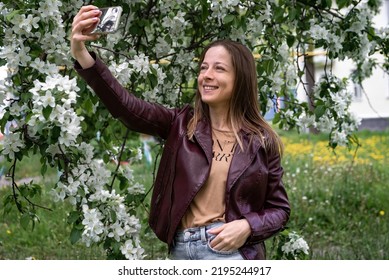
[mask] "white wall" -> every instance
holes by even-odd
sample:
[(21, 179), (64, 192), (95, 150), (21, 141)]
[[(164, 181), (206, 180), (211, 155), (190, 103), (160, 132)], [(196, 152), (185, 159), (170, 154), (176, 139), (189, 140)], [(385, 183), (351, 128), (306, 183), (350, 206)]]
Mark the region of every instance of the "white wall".
[[(363, 94), (361, 100), (356, 100), (352, 103), (351, 110), (357, 114), (362, 118), (378, 118), (380, 117), (389, 118), (389, 75), (380, 69), (376, 69), (371, 77), (363, 82), (363, 87), (365, 90), (365, 94)], [(374, 18), (375, 26), (378, 28), (388, 27), (389, 19), (389, 0), (384, 0), (382, 8), (381, 6), (380, 13)], [(383, 57), (377, 54), (376, 58), (379, 61), (383, 61)], [(336, 67), (339, 72), (345, 66), (342, 65), (342, 67)]]

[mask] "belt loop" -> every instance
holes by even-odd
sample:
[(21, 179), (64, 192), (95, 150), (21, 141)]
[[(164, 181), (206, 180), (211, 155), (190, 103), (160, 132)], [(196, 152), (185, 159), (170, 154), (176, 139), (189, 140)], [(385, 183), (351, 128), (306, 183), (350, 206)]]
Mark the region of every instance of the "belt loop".
[(201, 240), (202, 242), (206, 242), (207, 241), (206, 228), (205, 226), (201, 226), (200, 228), (200, 232)]

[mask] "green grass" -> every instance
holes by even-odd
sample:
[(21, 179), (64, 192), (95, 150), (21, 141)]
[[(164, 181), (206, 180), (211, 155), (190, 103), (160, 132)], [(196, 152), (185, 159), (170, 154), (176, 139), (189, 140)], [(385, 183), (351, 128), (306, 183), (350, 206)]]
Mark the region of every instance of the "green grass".
[[(293, 147), (296, 151), (286, 152), (284, 163), (285, 172), (284, 181), (288, 191), (292, 207), (292, 213), (289, 228), (299, 230), (310, 246), (310, 259), (389, 259), (389, 251), (384, 249), (389, 247), (389, 195), (389, 156), (389, 132), (372, 132), (363, 131), (357, 134), (362, 144), (358, 151), (356, 161), (344, 160), (355, 153), (343, 148), (337, 150), (335, 156), (330, 150), (323, 148), (323, 142), (328, 141), (321, 135), (286, 135), (288, 142), (302, 143)], [(307, 145), (311, 146), (312, 153), (304, 153), (298, 156), (298, 148), (302, 149)], [(377, 161), (372, 158), (383, 158)]]
[[(384, 132), (359, 132), (362, 145), (358, 153), (358, 160), (353, 164), (348, 160), (340, 160), (348, 151), (344, 149), (338, 149), (335, 161), (329, 158), (334, 155), (322, 146), (325, 136), (321, 135), (303, 135), (281, 132), (286, 144), (286, 154), (283, 160), (283, 165), (285, 170), (284, 181), (291, 202), (292, 212), (288, 227), (302, 235), (310, 247), (310, 259), (328, 259), (332, 260), (345, 259), (389, 259), (389, 205), (388, 201), (389, 193), (389, 131)], [(16, 209), (6, 216), (2, 215), (2, 198), (0, 202), (0, 259), (105, 259), (104, 251), (100, 247), (87, 248), (81, 244), (71, 245), (69, 240), (70, 228), (66, 221), (66, 213), (71, 207), (65, 203), (53, 203), (48, 194), (56, 175), (55, 171), (50, 170), (44, 181), (42, 196), (37, 202), (52, 209), (52, 211), (39, 210), (40, 222), (36, 223), (34, 230), (26, 230), (21, 227), (19, 221), (19, 214)], [(166, 245), (157, 240), (147, 225), (147, 210), (142, 206), (138, 212), (143, 225), (142, 240), (148, 259), (166, 259)], [(152, 167), (138, 163), (134, 168), (139, 180), (147, 187), (152, 185)], [(33, 164), (37, 160), (32, 158), (22, 163), (20, 177), (39, 177), (39, 164)], [(266, 242), (268, 249), (268, 258), (272, 258), (274, 251), (271, 239)], [(0, 197), (7, 195), (11, 190), (7, 187), (0, 189)], [(299, 153), (300, 149), (307, 151), (313, 151), (312, 153), (304, 152)], [(371, 158), (382, 158), (375, 161)], [(330, 159), (328, 162), (319, 159)]]

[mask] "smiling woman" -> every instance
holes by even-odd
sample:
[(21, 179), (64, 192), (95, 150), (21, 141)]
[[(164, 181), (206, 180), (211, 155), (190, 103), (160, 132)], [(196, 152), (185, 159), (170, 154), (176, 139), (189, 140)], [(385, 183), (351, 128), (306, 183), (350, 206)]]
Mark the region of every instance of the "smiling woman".
[(74, 19), (71, 40), (72, 55), (76, 59), (75, 68), (99, 97), (113, 116), (119, 119), (131, 130), (155, 136), (166, 140), (152, 194), (149, 223), (159, 239), (167, 243), (173, 259), (266, 259), (264, 240), (282, 230), (289, 218), (290, 209), (287, 195), (281, 179), (283, 174), (281, 163), (282, 145), (281, 140), (260, 114), (257, 96), (257, 85), (255, 61), (251, 51), (240, 43), (229, 40), (221, 40), (213, 42), (204, 49), (199, 62), (198, 86), (194, 108), (189, 105), (179, 108), (170, 109), (158, 104), (142, 100), (129, 93), (111, 73), (109, 69), (95, 53), (90, 53), (85, 46), (85, 41), (95, 40), (96, 36), (86, 35), (92, 24), (97, 21), (100, 14), (95, 6), (86, 6), (81, 9)]

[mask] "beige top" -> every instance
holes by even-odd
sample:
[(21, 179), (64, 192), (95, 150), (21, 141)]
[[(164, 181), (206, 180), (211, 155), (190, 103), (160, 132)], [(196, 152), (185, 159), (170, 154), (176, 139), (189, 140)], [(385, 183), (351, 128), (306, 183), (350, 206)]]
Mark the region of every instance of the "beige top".
[(225, 191), (228, 172), (236, 145), (236, 140), (233, 132), (218, 130), (213, 128), (213, 160), (211, 166), (209, 177), (204, 185), (195, 197), (184, 216), (182, 220), (182, 227), (185, 228), (195, 227), (205, 225), (217, 221), (225, 221)]

